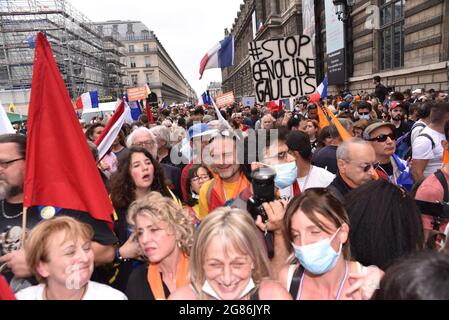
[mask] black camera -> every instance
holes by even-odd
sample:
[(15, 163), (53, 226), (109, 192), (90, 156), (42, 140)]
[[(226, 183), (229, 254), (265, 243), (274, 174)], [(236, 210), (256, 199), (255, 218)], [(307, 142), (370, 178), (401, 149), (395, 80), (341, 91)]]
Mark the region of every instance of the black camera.
[(248, 199), (247, 206), (247, 210), (256, 221), (258, 215), (260, 215), (263, 221), (267, 221), (268, 217), (263, 207), (263, 203), (275, 201), (275, 185), (274, 181), (275, 179), (276, 173), (273, 169), (269, 168), (259, 168), (252, 173), (251, 176), (253, 192), (253, 196)]

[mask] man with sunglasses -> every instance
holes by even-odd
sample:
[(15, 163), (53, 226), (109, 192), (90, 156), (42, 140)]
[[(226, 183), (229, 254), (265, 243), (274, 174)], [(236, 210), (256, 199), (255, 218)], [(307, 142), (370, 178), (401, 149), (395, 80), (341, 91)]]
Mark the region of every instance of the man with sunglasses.
[(354, 138), (344, 142), (337, 148), (337, 158), (338, 172), (337, 176), (329, 187), (334, 196), (342, 202), (344, 202), (344, 196), (351, 191), (372, 180), (375, 175), (375, 171), (377, 167), (376, 156), (375, 152), (370, 143), (358, 138)]
[(379, 164), (376, 170), (377, 174), (382, 178), (396, 185), (403, 186), (406, 190), (410, 190), (413, 185), (413, 181), (408, 163), (400, 158), (395, 154), (396, 148), (396, 141), (393, 132), (394, 128), (395, 128), (393, 124), (385, 122), (377, 121), (368, 126), (365, 130), (363, 135), (364, 139), (370, 142), (376, 154), (376, 160)]

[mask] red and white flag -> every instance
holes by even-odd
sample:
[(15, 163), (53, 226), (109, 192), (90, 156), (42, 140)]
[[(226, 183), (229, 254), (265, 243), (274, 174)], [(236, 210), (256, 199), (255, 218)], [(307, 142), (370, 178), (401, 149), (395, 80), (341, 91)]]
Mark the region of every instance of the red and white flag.
[(103, 158), (111, 147), (114, 141), (118, 135), (124, 123), (128, 123), (130, 124), (133, 122), (130, 108), (126, 102), (123, 99), (122, 101), (107, 124), (105, 128), (102, 133), (95, 142), (98, 148), (99, 160)]

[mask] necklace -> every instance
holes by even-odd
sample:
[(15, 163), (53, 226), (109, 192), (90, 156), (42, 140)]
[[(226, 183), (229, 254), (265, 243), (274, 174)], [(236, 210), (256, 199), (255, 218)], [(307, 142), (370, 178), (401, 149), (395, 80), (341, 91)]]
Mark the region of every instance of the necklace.
[[(341, 294), (343, 290), (344, 286), (348, 276), (349, 270), (349, 264), (346, 260), (345, 265), (345, 271), (344, 276), (342, 280), (336, 296), (335, 300), (340, 300)], [(302, 276), (300, 281), (300, 285), (298, 299), (299, 301), (301, 298), (301, 297), (303, 289), (303, 283), (305, 275), (305, 271)]]
[(1, 202), (1, 209), (3, 217), (10, 220), (13, 219), (15, 219), (19, 217), (23, 214), (23, 211), (22, 211), (16, 215), (12, 216), (7, 215), (5, 211), (4, 204), (5, 201), (3, 199)]

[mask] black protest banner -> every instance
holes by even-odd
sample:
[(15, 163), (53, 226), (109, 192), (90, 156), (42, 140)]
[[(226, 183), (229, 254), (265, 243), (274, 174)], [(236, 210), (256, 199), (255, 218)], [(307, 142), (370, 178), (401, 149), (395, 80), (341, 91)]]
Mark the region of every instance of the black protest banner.
[(316, 82), (315, 63), (311, 38), (305, 35), (251, 42), (249, 44), (249, 52), (256, 97), (259, 103), (267, 102), (280, 99), (286, 99), (311, 94), (315, 92), (317, 86)]

